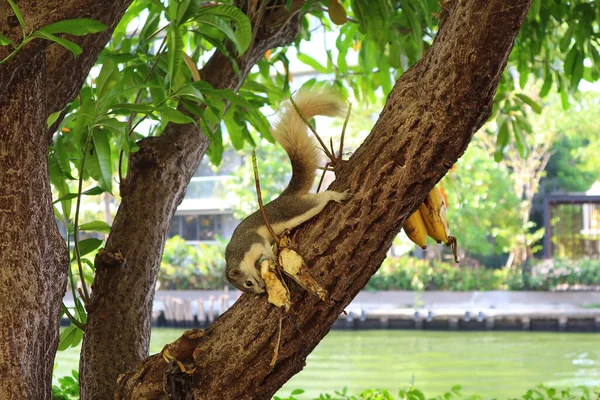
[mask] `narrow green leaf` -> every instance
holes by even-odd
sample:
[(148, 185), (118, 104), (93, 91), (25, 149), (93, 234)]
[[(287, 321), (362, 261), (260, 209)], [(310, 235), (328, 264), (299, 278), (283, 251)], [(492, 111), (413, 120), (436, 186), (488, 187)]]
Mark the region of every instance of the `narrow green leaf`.
[(584, 63), (585, 55), (582, 51), (577, 51), (576, 55), (573, 62), (573, 66), (572, 73), (570, 81), (570, 86), (572, 91), (577, 90), (579, 83), (583, 77), (584, 69)]
[[(77, 319), (84, 325), (87, 321), (87, 313), (84, 306), (80, 299), (76, 297), (75, 299), (74, 297), (75, 309), (75, 314)], [(88, 260), (86, 259), (82, 259), (86, 261)]]
[(65, 150), (64, 140), (64, 136), (59, 135), (56, 140), (54, 147), (54, 156), (57, 163), (63, 175), (69, 179), (73, 180), (75, 179), (72, 175), (71, 170), (71, 166), (69, 158)]
[(167, 32), (167, 41), (168, 79), (169, 83), (172, 87), (179, 68), (183, 61), (182, 51), (183, 49), (183, 42), (181, 34), (179, 31), (177, 26), (173, 25), (169, 25)]
[(193, 100), (203, 102), (206, 100), (202, 94), (197, 88), (190, 84), (187, 84), (181, 88), (177, 91), (176, 96), (182, 96), (190, 98)]
[(523, 103), (525, 103), (530, 106), (535, 113), (540, 114), (541, 114), (542, 110), (542, 106), (540, 104), (524, 94), (519, 93), (514, 96), (518, 97)]
[(509, 127), (506, 119), (503, 119), (499, 128), (497, 136), (496, 147), (499, 149), (503, 149), (508, 145), (509, 139)]
[(94, 187), (83, 192), (81, 193), (84, 195), (98, 195), (105, 192), (106, 191), (97, 186)]
[(297, 55), (297, 59), (303, 63), (311, 67), (316, 71), (324, 74), (331, 73), (331, 70), (321, 65), (317, 60), (310, 56), (306, 54), (302, 53), (298, 53)]
[(110, 110), (113, 113), (123, 112), (128, 113), (132, 113), (132, 112), (144, 114), (149, 114), (154, 111), (154, 107), (150, 104), (128, 103), (121, 103), (112, 106)]
[(70, 34), (76, 36), (83, 36), (88, 34), (101, 32), (106, 29), (106, 25), (99, 21), (87, 18), (82, 18), (78, 19), (71, 19), (59, 21), (44, 27), (43, 30), (51, 34), (64, 33)]
[(23, 31), (25, 30), (25, 25), (24, 20), (19, 8), (18, 7), (13, 0), (7, 0), (11, 7), (15, 15), (16, 16)]
[(221, 18), (225, 18), (232, 21), (236, 24), (237, 28), (235, 31), (235, 35), (241, 51), (240, 55), (247, 50), (250, 44), (252, 37), (252, 28), (251, 23), (246, 14), (241, 11), (238, 7), (226, 4), (221, 4), (216, 6), (203, 7), (196, 13), (195, 17), (203, 15), (213, 15)]
[(46, 123), (48, 128), (54, 124), (56, 122), (63, 110), (59, 110), (50, 114), (48, 118)]
[(539, 96), (543, 98), (544, 97), (548, 94), (552, 86), (553, 80), (553, 76), (550, 72), (550, 74), (547, 74), (539, 94)]
[(234, 117), (234, 113), (228, 112), (224, 119), (224, 120), (227, 131), (228, 136), (235, 150), (241, 150), (244, 145), (244, 137), (242, 129), (239, 122)]
[(31, 38), (39, 38), (49, 40), (54, 42), (64, 47), (72, 53), (75, 59), (82, 51), (81, 47), (75, 43), (65, 39), (55, 36), (50, 33), (45, 31), (43, 30), (37, 31), (32, 33)]
[(74, 347), (76, 346), (77, 338), (77, 331), (81, 331), (74, 325), (72, 324), (61, 332), (59, 339), (58, 351), (63, 351), (73, 346)]
[(101, 246), (103, 242), (103, 240), (95, 238), (90, 238), (79, 241), (79, 246), (80, 256), (83, 256), (88, 254), (95, 250)]
[(94, 222), (85, 223), (80, 225), (79, 228), (80, 231), (95, 231), (105, 233), (110, 233), (111, 226), (106, 223), (107, 222), (101, 221), (92, 221)]
[(73, 199), (77, 197), (77, 193), (66, 193), (66, 194), (53, 201), (53, 204), (55, 204), (59, 202), (63, 202), (64, 201)]
[(194, 119), (186, 115), (174, 108), (165, 107), (158, 110), (159, 114), (160, 114), (161, 118), (165, 119), (170, 122), (178, 124), (182, 124), (195, 123)]
[(1, 34), (0, 35), (0, 45), (10, 45), (14, 47), (15, 47), (14, 43), (7, 37)]
[(117, 64), (112, 60), (107, 60), (102, 66), (101, 70), (96, 81), (96, 94), (98, 99), (103, 98), (116, 84), (122, 77), (120, 72), (117, 67)]
[(213, 15), (200, 15), (195, 18), (195, 21), (200, 24), (208, 25), (213, 27), (224, 34), (234, 45), (236, 49), (237, 55), (242, 54), (245, 50), (239, 42), (237, 34), (229, 24), (229, 22), (218, 17)]
[(102, 179), (101, 181), (108, 192), (112, 192), (112, 169), (111, 150), (107, 132), (99, 129), (94, 129), (92, 133), (92, 137), (94, 145), (94, 151), (97, 157)]

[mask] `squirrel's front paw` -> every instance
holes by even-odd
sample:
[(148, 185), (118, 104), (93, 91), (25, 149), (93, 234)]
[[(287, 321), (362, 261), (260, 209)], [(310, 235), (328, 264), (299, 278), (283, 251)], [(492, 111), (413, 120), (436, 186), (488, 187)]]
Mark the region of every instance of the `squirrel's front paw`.
[(337, 202), (340, 203), (349, 199), (352, 197), (352, 192), (351, 194), (349, 190), (345, 190), (344, 192), (339, 192), (331, 191), (331, 199)]

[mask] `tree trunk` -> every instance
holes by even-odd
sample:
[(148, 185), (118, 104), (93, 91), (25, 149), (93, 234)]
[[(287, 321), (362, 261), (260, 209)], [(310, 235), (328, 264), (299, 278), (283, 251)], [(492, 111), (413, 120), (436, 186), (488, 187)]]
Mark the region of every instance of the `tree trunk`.
[[(10, 399), (45, 399), (51, 396), (52, 374), (58, 341), (60, 309), (67, 283), (68, 254), (66, 245), (58, 231), (53, 211), (48, 171), (48, 146), (53, 131), (45, 127), (48, 114), (61, 109), (75, 97), (95, 60), (112, 34), (112, 30), (130, 1), (97, 2), (93, 1), (52, 1), (42, 2), (21, 0), (17, 4), (23, 15), (26, 32), (60, 20), (85, 17), (99, 19), (109, 27), (102, 33), (72, 39), (83, 48), (82, 54), (75, 60), (68, 50), (41, 39), (34, 40), (26, 46), (9, 62), (0, 66), (0, 316), (0, 397)], [(18, 44), (22, 38), (22, 29), (8, 2), (0, 2), (0, 32)], [(12, 49), (3, 45), (0, 49), (0, 59), (4, 59)]]
[(387, 103), (370, 135), (338, 174), (331, 188), (339, 191), (348, 190), (354, 195), (345, 205), (331, 204), (316, 218), (299, 228), (294, 237), (294, 244), (319, 282), (326, 288), (335, 300), (331, 303), (322, 302), (292, 285), (292, 306), (284, 321), (278, 361), (272, 369), (269, 365), (276, 339), (280, 312), (267, 302), (265, 296), (244, 295), (205, 332), (197, 330), (188, 331), (176, 342), (167, 346), (169, 353), (185, 364), (193, 363), (197, 369), (191, 374), (180, 373), (176, 366), (168, 365), (160, 355), (152, 356), (120, 378), (117, 397), (123, 399), (137, 398), (268, 399), (291, 377), (303, 368), (307, 356), (327, 333), (344, 308), (365, 285), (378, 268), (405, 218), (421, 203), (428, 192), (464, 152), (474, 133), (490, 115), (493, 97), (512, 45), (529, 7), (529, 1), (511, 0), (464, 0), (444, 2), (439, 33), (426, 55), (400, 78), (389, 97)]
[[(186, 188), (210, 143), (197, 125), (168, 124), (161, 136), (144, 139), (139, 142), (140, 150), (132, 155), (127, 179), (120, 187), (122, 199), (105, 248), (98, 253), (95, 261), (96, 273), (83, 343), (80, 370), (80, 393), (82, 399), (113, 399), (118, 376), (147, 357), (156, 280), (169, 227), (177, 206), (183, 199)], [(263, 33), (238, 63), (242, 76), (237, 76), (227, 58), (216, 52), (201, 72), (201, 76), (216, 88), (238, 89), (252, 66), (262, 57), (267, 49), (290, 44), (298, 32), (298, 20), (292, 17), (304, 2), (296, 1), (289, 12), (281, 13), (283, 6), (265, 17), (259, 31)], [(287, 21), (282, 30), (282, 21)], [(278, 32), (270, 36), (271, 31)]]
[[(48, 397), (51, 391), (53, 360), (58, 341), (60, 305), (66, 288), (68, 253), (54, 221), (47, 164), (48, 150), (45, 140), (40, 140), (41, 132), (45, 132), (46, 110), (40, 106), (44, 101), (43, 53), (27, 59), (29, 67), (16, 71), (0, 100), (0, 333), (0, 392), (3, 398), (43, 399)], [(0, 69), (3, 75), (8, 68)]]

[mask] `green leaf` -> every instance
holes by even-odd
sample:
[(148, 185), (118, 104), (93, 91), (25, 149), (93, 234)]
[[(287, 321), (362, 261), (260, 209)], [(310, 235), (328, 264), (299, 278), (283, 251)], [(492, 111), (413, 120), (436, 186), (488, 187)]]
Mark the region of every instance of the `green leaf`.
[(202, 15), (212, 15), (233, 21), (237, 26), (235, 34), (240, 51), (240, 55), (248, 49), (252, 38), (252, 28), (251, 23), (246, 14), (242, 12), (239, 8), (231, 5), (223, 4), (219, 4), (221, 5), (200, 8), (194, 17), (198, 17)]
[(418, 51), (417, 58), (420, 58), (422, 53), (422, 28), (415, 11), (412, 6), (408, 0), (400, 0), (402, 7), (402, 11), (406, 16), (408, 20), (411, 27), (411, 31), (414, 43), (416, 44)]
[(15, 15), (16, 16), (23, 31), (25, 30), (25, 25), (24, 20), (19, 8), (18, 7), (14, 2), (13, 0), (7, 0), (11, 7)]
[(97, 186), (94, 187), (83, 192), (81, 193), (84, 195), (98, 195), (105, 192), (106, 191)]
[(59, 21), (44, 27), (43, 30), (51, 34), (64, 33), (70, 34), (76, 36), (83, 36), (92, 33), (96, 33), (104, 31), (106, 29), (106, 25), (99, 21), (87, 18), (80, 18), (78, 19), (71, 19)]
[(496, 146), (499, 149), (503, 149), (508, 145), (509, 139), (509, 127), (506, 119), (502, 119), (500, 123), (500, 127), (499, 128), (497, 137)]
[[(84, 306), (79, 298), (75, 297), (74, 299), (75, 307), (75, 315), (78, 320), (84, 325), (87, 321), (87, 313)], [(82, 259), (86, 261), (88, 260), (86, 259)]]
[(106, 189), (109, 193), (112, 192), (112, 171), (111, 150), (107, 132), (99, 129), (94, 129), (92, 135), (94, 146), (94, 152), (97, 157), (98, 162), (102, 178), (100, 182), (103, 184), (102, 187)]
[(573, 66), (572, 73), (570, 81), (570, 86), (572, 91), (577, 90), (579, 83), (583, 77), (584, 69), (584, 62), (585, 56), (583, 52), (577, 51), (576, 55), (573, 61)]
[(110, 233), (111, 226), (106, 223), (107, 222), (101, 221), (92, 221), (94, 222), (85, 223), (80, 225), (79, 228), (80, 231), (95, 231), (105, 233)]
[(7, 37), (1, 34), (0, 35), (0, 45), (11, 45), (14, 47), (15, 47), (14, 43)]
[(553, 76), (550, 72), (550, 74), (547, 74), (539, 94), (539, 96), (543, 98), (544, 97), (548, 94), (552, 86), (553, 80)]
[(120, 71), (118, 70), (117, 65), (113, 60), (106, 60), (103, 65), (96, 81), (96, 90), (97, 98), (99, 99), (105, 96), (116, 84), (122, 77)]
[(165, 107), (158, 110), (161, 117), (166, 120), (178, 124), (182, 124), (195, 123), (194, 119), (186, 115), (174, 108)]
[(168, 79), (170, 86), (172, 87), (179, 68), (183, 61), (182, 50), (183, 52), (183, 41), (181, 33), (179, 31), (177, 26), (170, 24), (167, 30), (167, 41)]
[(236, 49), (238, 55), (242, 54), (245, 50), (238, 41), (238, 37), (233, 29), (229, 24), (229, 22), (222, 19), (216, 16), (212, 15), (199, 15), (194, 20), (200, 24), (211, 26), (223, 33), (234, 45)]
[(305, 393), (305, 391), (301, 389), (296, 389), (291, 392), (292, 397), (293, 396), (295, 395), (299, 395)]
[(126, 113), (132, 113), (132, 112), (144, 114), (150, 114), (154, 111), (154, 107), (150, 104), (128, 103), (119, 103), (121, 104), (116, 104), (111, 107), (110, 111), (113, 113), (125, 112)]
[(98, 248), (102, 245), (103, 241), (103, 240), (95, 238), (87, 238), (89, 239), (80, 240), (79, 243), (79, 248), (80, 256), (82, 257), (85, 255), (90, 253)]
[(48, 118), (46, 123), (48, 128), (54, 124), (57, 120), (63, 111), (64, 110), (60, 110), (50, 114)]
[(54, 147), (54, 153), (55, 159), (63, 175), (69, 179), (74, 180), (74, 178), (71, 173), (71, 166), (70, 161), (66, 152), (65, 151), (64, 138), (66, 137), (59, 135), (56, 140)]
[(45, 31), (43, 30), (37, 31), (32, 33), (31, 38), (39, 38), (49, 40), (54, 42), (64, 47), (69, 50), (73, 55), (75, 59), (82, 51), (81, 47), (75, 43), (65, 39), (55, 36), (50, 33)]
[(517, 97), (523, 102), (530, 106), (535, 113), (540, 114), (541, 114), (542, 110), (542, 106), (531, 98), (523, 94), (520, 93), (515, 95)]
[(196, 87), (191, 84), (187, 84), (179, 89), (176, 94), (178, 96), (182, 96), (190, 98), (196, 101), (204, 102), (205, 100), (204, 96), (203, 95)]
[[(53, 205), (59, 202), (63, 203), (62, 202), (73, 199), (77, 197), (78, 197), (77, 193), (66, 193), (66, 194), (53, 201)], [(63, 213), (64, 215), (64, 210)]]
[(306, 54), (302, 53), (298, 53), (297, 55), (297, 59), (303, 63), (311, 67), (316, 71), (320, 73), (326, 74), (331, 73), (331, 70), (321, 65), (317, 60), (310, 56)]
[(224, 119), (225, 124), (229, 138), (235, 150), (241, 150), (244, 145), (244, 137), (241, 125), (234, 117), (234, 113), (229, 112)]
[(71, 325), (61, 332), (59, 340), (58, 351), (63, 351), (71, 347), (76, 347), (80, 342), (84, 333), (75, 325), (71, 324)]

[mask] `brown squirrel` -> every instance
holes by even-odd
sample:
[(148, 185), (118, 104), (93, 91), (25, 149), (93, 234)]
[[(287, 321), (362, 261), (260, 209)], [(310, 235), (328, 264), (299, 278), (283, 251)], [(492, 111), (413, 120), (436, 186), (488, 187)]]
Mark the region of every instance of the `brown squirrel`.
[[(325, 191), (315, 194), (308, 193), (312, 186), (319, 161), (319, 153), (313, 141), (308, 135), (306, 124), (292, 105), (287, 103), (272, 132), (275, 139), (284, 149), (288, 155), (292, 166), (292, 177), (286, 189), (275, 199), (264, 206), (267, 218), (277, 237), (284, 232), (300, 225), (320, 213), (329, 201), (341, 202), (351, 196), (346, 192)], [(261, 293), (265, 291), (265, 284), (259, 273), (258, 262), (263, 256), (274, 260), (275, 256), (272, 249), (273, 240), (266, 226), (260, 209), (243, 220), (236, 228), (225, 251), (226, 265), (226, 278), (237, 288), (248, 293)], [(294, 101), (304, 117), (311, 118), (317, 115), (333, 116), (340, 115), (343, 105), (342, 100), (333, 92), (326, 90), (315, 91), (301, 90), (295, 96)]]

